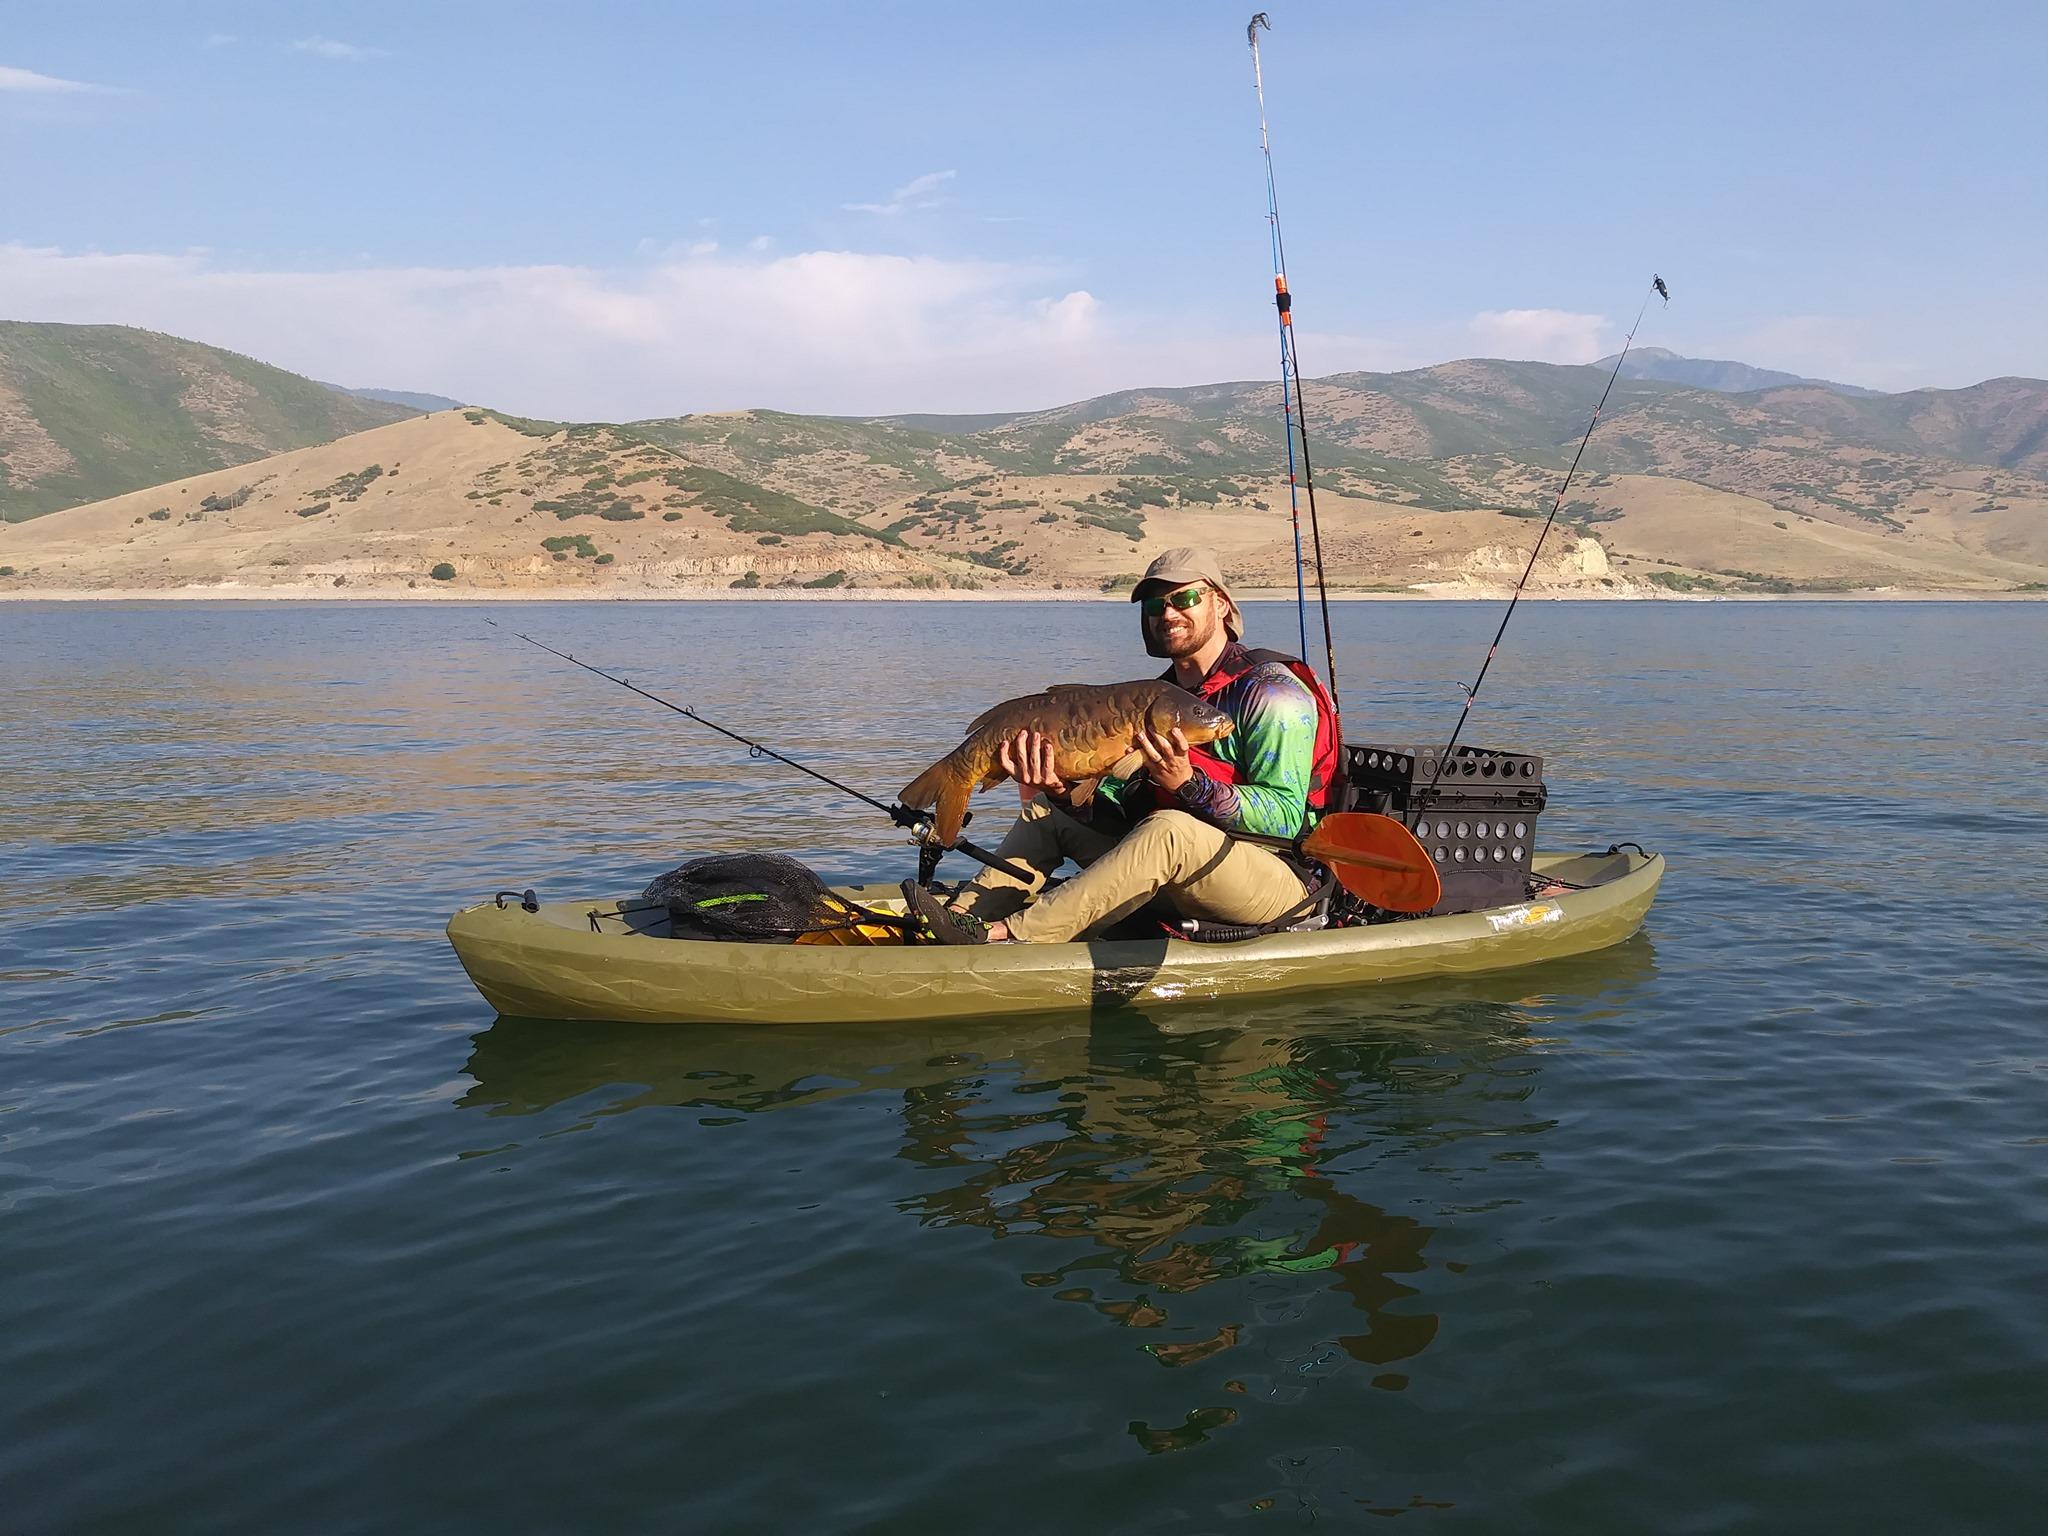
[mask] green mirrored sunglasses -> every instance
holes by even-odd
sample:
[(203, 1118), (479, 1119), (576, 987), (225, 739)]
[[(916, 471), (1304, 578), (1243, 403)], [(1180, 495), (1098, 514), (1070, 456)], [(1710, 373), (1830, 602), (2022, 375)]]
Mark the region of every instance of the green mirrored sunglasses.
[(1169, 606), (1184, 611), (1198, 606), (1205, 600), (1206, 588), (1201, 586), (1191, 586), (1167, 594), (1145, 597), (1140, 603), (1142, 614), (1150, 619), (1163, 616)]

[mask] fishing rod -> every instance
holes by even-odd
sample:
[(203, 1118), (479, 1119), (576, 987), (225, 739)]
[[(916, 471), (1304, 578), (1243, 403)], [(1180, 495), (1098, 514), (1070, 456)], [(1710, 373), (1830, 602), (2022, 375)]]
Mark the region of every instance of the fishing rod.
[[(887, 815), (894, 823), (911, 831), (922, 849), (928, 849), (929, 815), (898, 805), (888, 805), (832, 777), (708, 719), (692, 709), (674, 703), (605, 670), (584, 661), (521, 632), (505, 630), (517, 638), (710, 729), (746, 747), (750, 756), (774, 759)], [(1029, 874), (1017, 866), (961, 838), (951, 846), (988, 867), (1028, 885), (1034, 882)], [(484, 620), (490, 627), (503, 628), (494, 621)]]
[(1627, 336), (1553, 503), (1473, 683), (1465, 688), (1460, 714), (1449, 739), (1439, 756), (1428, 787), (1432, 791), (1450, 764), (1452, 754), (1523, 591), (1532, 574), (1540, 551), (1563, 503), (1641, 323), (1651, 296), (1660, 297), (1668, 307), (1670, 296), (1665, 280), (1655, 274)]
[(1293, 323), (1275, 176), (1266, 111), (1258, 37), (1259, 29), (1272, 30), (1266, 12), (1253, 15), (1246, 29), (1253, 65), (1268, 196), (1268, 208), (1281, 355), (1281, 392), (1287, 445), (1290, 504), (1297, 578), (1297, 609), (1303, 655), (1308, 649), (1302, 551), (1295, 460), (1295, 437), (1300, 436), (1301, 487), (1306, 491), (1326, 654), (1326, 670), (1332, 702), (1339, 700), (1325, 578), (1323, 554), (1310, 458), (1298, 347)]

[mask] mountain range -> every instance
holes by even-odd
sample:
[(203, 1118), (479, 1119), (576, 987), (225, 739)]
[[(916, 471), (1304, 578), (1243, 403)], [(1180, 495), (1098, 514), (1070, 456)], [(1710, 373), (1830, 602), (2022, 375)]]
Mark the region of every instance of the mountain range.
[[(630, 593), (762, 588), (1098, 590), (1127, 580), (1160, 546), (1212, 542), (1242, 582), (1292, 589), (1293, 535), (1277, 387), (1264, 381), (1125, 391), (1036, 413), (846, 419), (753, 410), (611, 424), (534, 422), (474, 407), (409, 418), (404, 406), (359, 399), (199, 344), (112, 327), (0, 327), (0, 508), (20, 525), (0, 528), (0, 591), (165, 590)], [(1875, 396), (1807, 380), (1734, 392), (1659, 378), (1620, 379), (1536, 573), (1539, 588), (1596, 593), (2036, 589), (2048, 580), (2048, 382), (2010, 377), (1965, 388)], [(1513, 582), (1607, 379), (1604, 368), (1471, 359), (1398, 373), (1344, 373), (1305, 384), (1325, 565), (1335, 588), (1477, 593)], [(90, 461), (102, 479), (144, 473), (134, 437), (180, 471), (51, 515)], [(364, 431), (345, 424), (347, 411), (389, 413)], [(1704, 362), (1724, 382), (1747, 365)]]
[[(1812, 386), (1850, 397), (1872, 397), (1883, 393), (1854, 385), (1806, 377), (1732, 361), (1689, 358), (1660, 347), (1632, 348), (1621, 368), (1622, 377), (1665, 381), (1725, 393), (1744, 393), (1791, 386)], [(1590, 366), (1603, 371), (1614, 368), (1618, 353), (1598, 360)]]

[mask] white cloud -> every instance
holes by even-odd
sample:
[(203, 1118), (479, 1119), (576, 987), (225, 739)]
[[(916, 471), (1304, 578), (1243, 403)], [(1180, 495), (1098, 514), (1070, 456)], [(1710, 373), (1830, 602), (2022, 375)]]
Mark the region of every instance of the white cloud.
[(355, 63), (386, 56), (386, 50), (348, 43), (320, 36), (314, 36), (293, 41), (290, 45), (291, 50), (310, 54), (327, 59)]
[[(234, 265), (212, 252), (81, 253), (0, 243), (0, 287), (11, 319), (136, 325), (230, 348), (309, 376), (428, 390), (543, 418), (617, 420), (754, 406), (834, 414), (1018, 410), (1054, 406), (1119, 389), (1270, 379), (1276, 370), (1270, 312), (1238, 305), (1219, 313), (1136, 309), (1076, 285), (1055, 267), (833, 250), (786, 252), (728, 248), (703, 240), (643, 246), (629, 264), (604, 268), (558, 265), (366, 266), (310, 271)], [(1548, 311), (1503, 311), (1379, 336), (1317, 330), (1305, 338), (1311, 375), (1420, 366), (1474, 353), (1582, 361), (1599, 354), (1603, 320)], [(1868, 371), (1843, 365), (1833, 375), (1865, 382)]]
[(1603, 316), (1548, 309), (1513, 309), (1481, 312), (1473, 317), (1468, 328), (1484, 356), (1574, 364), (1589, 363), (1603, 354), (1602, 336), (1611, 328)]
[[(206, 252), (83, 254), (0, 243), (0, 285), (12, 319), (137, 325), (233, 349), (310, 376), (430, 390), (527, 414), (562, 419), (621, 419), (754, 406), (840, 414), (1021, 409), (1059, 404), (1116, 389), (1266, 376), (1273, 342), (1256, 318), (1234, 333), (1192, 317), (1122, 313), (1044, 269), (997, 263), (824, 250), (778, 255), (670, 252), (619, 271), (570, 266), (388, 267), (295, 272), (231, 267)], [(1330, 370), (1367, 360), (1332, 336), (1318, 351)]]
[(238, 35), (218, 32), (207, 35), (202, 46), (209, 49), (215, 49), (231, 46), (239, 41)]
[(47, 75), (26, 69), (0, 65), (0, 93), (13, 93), (33, 95), (48, 95), (89, 93), (98, 94), (110, 92), (111, 88)]
[(1069, 338), (1084, 338), (1093, 331), (1099, 322), (1100, 303), (1086, 290), (1075, 290), (1055, 300), (1039, 300), (1036, 308), (1054, 333)]
[(909, 209), (928, 209), (939, 205), (944, 200), (936, 195), (940, 187), (958, 175), (953, 169), (923, 174), (895, 189), (884, 203), (847, 203), (842, 205), (844, 210), (886, 216), (898, 215)]

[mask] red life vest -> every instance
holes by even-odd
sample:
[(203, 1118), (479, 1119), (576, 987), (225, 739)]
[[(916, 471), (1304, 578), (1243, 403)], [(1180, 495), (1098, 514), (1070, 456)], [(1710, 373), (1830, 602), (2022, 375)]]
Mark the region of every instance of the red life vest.
[[(1275, 663), (1282, 665), (1309, 689), (1317, 707), (1317, 724), (1307, 808), (1318, 817), (1336, 806), (1340, 784), (1342, 755), (1338, 709), (1316, 673), (1301, 659), (1270, 649), (1248, 649), (1234, 642), (1193, 692), (1210, 701), (1255, 667)], [(1218, 783), (1239, 783), (1237, 769), (1199, 745), (1189, 749), (1189, 763)], [(1154, 785), (1155, 803), (1161, 808), (1177, 808), (1178, 798)], [(1162, 681), (1175, 682), (1173, 668), (1162, 674)]]

